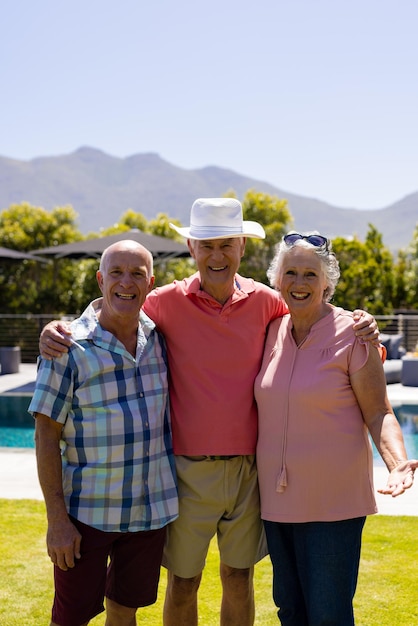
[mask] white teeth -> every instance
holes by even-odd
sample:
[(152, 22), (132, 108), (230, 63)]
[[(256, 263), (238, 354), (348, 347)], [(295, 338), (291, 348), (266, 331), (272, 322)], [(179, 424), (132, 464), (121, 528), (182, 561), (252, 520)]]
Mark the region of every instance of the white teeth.
[(126, 294), (116, 293), (117, 297), (121, 299), (131, 300), (132, 299), (135, 297), (134, 294)]
[(298, 293), (292, 292), (292, 297), (296, 298), (294, 299), (298, 299), (302, 300), (304, 299), (309, 295), (306, 293)]
[(221, 271), (227, 268), (225, 267), (227, 266), (222, 266), (224, 267), (211, 267), (210, 269), (214, 271)]

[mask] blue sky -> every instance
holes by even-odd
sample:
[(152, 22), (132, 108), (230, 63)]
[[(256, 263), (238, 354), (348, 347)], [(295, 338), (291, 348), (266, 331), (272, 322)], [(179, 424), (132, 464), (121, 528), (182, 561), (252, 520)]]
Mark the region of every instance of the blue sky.
[(380, 209), (418, 190), (418, 2), (411, 0), (163, 0), (74, 0), (65, 3), (58, 0), (14, 0), (1, 6), (0, 71), (1, 108), (0, 123), (0, 156), (26, 160), (39, 156), (67, 154), (82, 146), (92, 146), (119, 158), (152, 151), (177, 166), (192, 169), (214, 164), (273, 184), (283, 190), (327, 201), (341, 207)]

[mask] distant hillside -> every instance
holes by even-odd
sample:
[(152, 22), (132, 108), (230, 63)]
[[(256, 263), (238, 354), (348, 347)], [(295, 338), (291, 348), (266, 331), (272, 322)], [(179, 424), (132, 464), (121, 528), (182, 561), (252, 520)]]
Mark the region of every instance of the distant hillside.
[(394, 250), (404, 247), (411, 241), (413, 231), (418, 221), (418, 191), (387, 207), (377, 210), (363, 210), (339, 208), (318, 200), (290, 193), (265, 182), (243, 176), (233, 171), (214, 166), (193, 170), (186, 170), (169, 163), (153, 153), (139, 154), (123, 159), (112, 157), (96, 149), (84, 147), (68, 155), (36, 158), (30, 161), (20, 161), (0, 156), (0, 211), (13, 204), (25, 201), (49, 210), (57, 206), (71, 204), (79, 216), (79, 225), (83, 233), (96, 232), (113, 224), (128, 208), (142, 213), (149, 219), (161, 211), (187, 225), (191, 206), (195, 198), (220, 196), (233, 189), (241, 199), (247, 190), (253, 189), (287, 199), (297, 229), (304, 230), (316, 229), (330, 236), (356, 234), (363, 239), (367, 231), (368, 223), (372, 223), (383, 235), (385, 244)]

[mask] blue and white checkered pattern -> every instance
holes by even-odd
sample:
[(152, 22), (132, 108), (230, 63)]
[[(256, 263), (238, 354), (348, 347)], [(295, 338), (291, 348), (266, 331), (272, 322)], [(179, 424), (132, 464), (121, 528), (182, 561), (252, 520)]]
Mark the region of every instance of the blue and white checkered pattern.
[(63, 424), (62, 439), (63, 483), (68, 512), (83, 523), (108, 532), (120, 532), (150, 530), (162, 527), (177, 516), (177, 495), (169, 418), (166, 359), (163, 338), (156, 332), (154, 323), (141, 311), (136, 359), (126, 351), (125, 347), (110, 332), (101, 329), (94, 309), (100, 307), (100, 299), (90, 305), (79, 319), (73, 323), (73, 337), (76, 341), (66, 355), (52, 361), (40, 360), (35, 390), (29, 409), (32, 414), (42, 413)]

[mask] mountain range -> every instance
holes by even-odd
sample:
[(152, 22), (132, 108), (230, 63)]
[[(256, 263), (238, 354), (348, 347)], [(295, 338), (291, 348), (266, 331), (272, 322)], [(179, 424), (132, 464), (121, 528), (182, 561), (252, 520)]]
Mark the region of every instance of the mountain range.
[(28, 161), (0, 157), (0, 211), (14, 204), (25, 202), (50, 210), (58, 206), (71, 205), (78, 214), (78, 223), (82, 234), (95, 233), (115, 223), (128, 208), (141, 213), (149, 220), (159, 213), (165, 213), (188, 226), (191, 205), (197, 197), (219, 197), (233, 189), (240, 200), (248, 190), (252, 189), (286, 199), (297, 231), (317, 230), (331, 237), (356, 235), (363, 240), (370, 222), (383, 234), (384, 244), (394, 251), (409, 245), (418, 220), (418, 191), (384, 208), (371, 210), (337, 207), (320, 200), (290, 193), (267, 182), (254, 179), (231, 170), (215, 166), (189, 170), (175, 166), (154, 153), (137, 154), (126, 158), (116, 158), (92, 147), (82, 147), (72, 153), (60, 156), (38, 157)]

